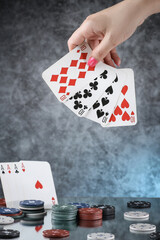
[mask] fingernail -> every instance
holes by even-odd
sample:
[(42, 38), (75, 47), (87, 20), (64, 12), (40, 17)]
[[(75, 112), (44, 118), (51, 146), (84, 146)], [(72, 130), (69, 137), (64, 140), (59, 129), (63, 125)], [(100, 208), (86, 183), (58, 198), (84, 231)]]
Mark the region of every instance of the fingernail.
[(99, 62), (93, 57), (90, 57), (87, 64), (91, 67), (97, 66), (95, 65)]

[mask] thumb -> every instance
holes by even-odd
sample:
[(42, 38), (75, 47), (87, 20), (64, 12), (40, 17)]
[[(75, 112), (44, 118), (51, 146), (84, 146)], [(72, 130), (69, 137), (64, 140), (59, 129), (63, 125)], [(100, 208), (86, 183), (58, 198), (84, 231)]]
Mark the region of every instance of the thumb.
[(115, 47), (112, 43), (110, 39), (109, 35), (106, 34), (102, 41), (100, 43), (97, 47), (93, 49), (91, 56), (88, 61), (88, 65), (92, 67), (94, 67), (98, 62), (103, 60), (111, 50)]

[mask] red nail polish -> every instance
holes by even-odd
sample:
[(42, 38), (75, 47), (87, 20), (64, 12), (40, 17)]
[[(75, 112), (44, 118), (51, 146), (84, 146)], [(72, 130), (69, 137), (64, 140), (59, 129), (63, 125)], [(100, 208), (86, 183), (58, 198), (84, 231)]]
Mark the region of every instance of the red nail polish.
[(95, 65), (99, 62), (93, 57), (90, 57), (87, 64), (91, 67), (97, 66)]

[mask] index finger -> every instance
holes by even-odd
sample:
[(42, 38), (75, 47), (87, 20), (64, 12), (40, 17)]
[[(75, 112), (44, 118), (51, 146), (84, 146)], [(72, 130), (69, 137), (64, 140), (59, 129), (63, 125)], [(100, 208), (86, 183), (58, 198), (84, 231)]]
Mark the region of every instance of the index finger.
[(68, 47), (70, 51), (74, 49), (75, 47), (81, 44), (85, 41), (85, 36), (84, 36), (82, 31), (80, 27), (71, 35), (71, 36), (68, 41)]

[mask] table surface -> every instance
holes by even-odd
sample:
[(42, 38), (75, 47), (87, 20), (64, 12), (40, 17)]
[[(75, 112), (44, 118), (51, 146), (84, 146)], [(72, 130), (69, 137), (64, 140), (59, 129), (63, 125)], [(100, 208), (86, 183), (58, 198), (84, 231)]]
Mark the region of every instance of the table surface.
[[(136, 222), (134, 221), (130, 221), (124, 220), (123, 215), (125, 211), (131, 211), (135, 210), (127, 207), (127, 202), (135, 200), (142, 200), (151, 202), (151, 208), (142, 209), (142, 211), (148, 212), (150, 215), (149, 221), (144, 222), (147, 223), (155, 224), (158, 230), (160, 230), (160, 213), (159, 215), (160, 207), (160, 199), (158, 198), (110, 198), (106, 197), (100, 198), (78, 198), (67, 198), (63, 199), (63, 198), (59, 199), (59, 203), (65, 204), (71, 202), (83, 202), (91, 204), (107, 204), (115, 206), (116, 212), (115, 219), (102, 221), (102, 227), (92, 228), (88, 228), (79, 226), (75, 224), (69, 223), (72, 230), (70, 230), (70, 237), (65, 239), (74, 240), (87, 240), (87, 234), (94, 232), (109, 232), (115, 234), (115, 240), (143, 240), (150, 239), (148, 234), (137, 234), (129, 232), (129, 225)], [(42, 234), (43, 230), (50, 229), (52, 228), (51, 215), (51, 210), (47, 210), (47, 215), (44, 219), (44, 224), (38, 227), (34, 226), (25, 226), (20, 222), (15, 223), (11, 225), (4, 226), (5, 229), (15, 229), (20, 231), (20, 237), (16, 239), (29, 240), (40, 240), (45, 239)]]

